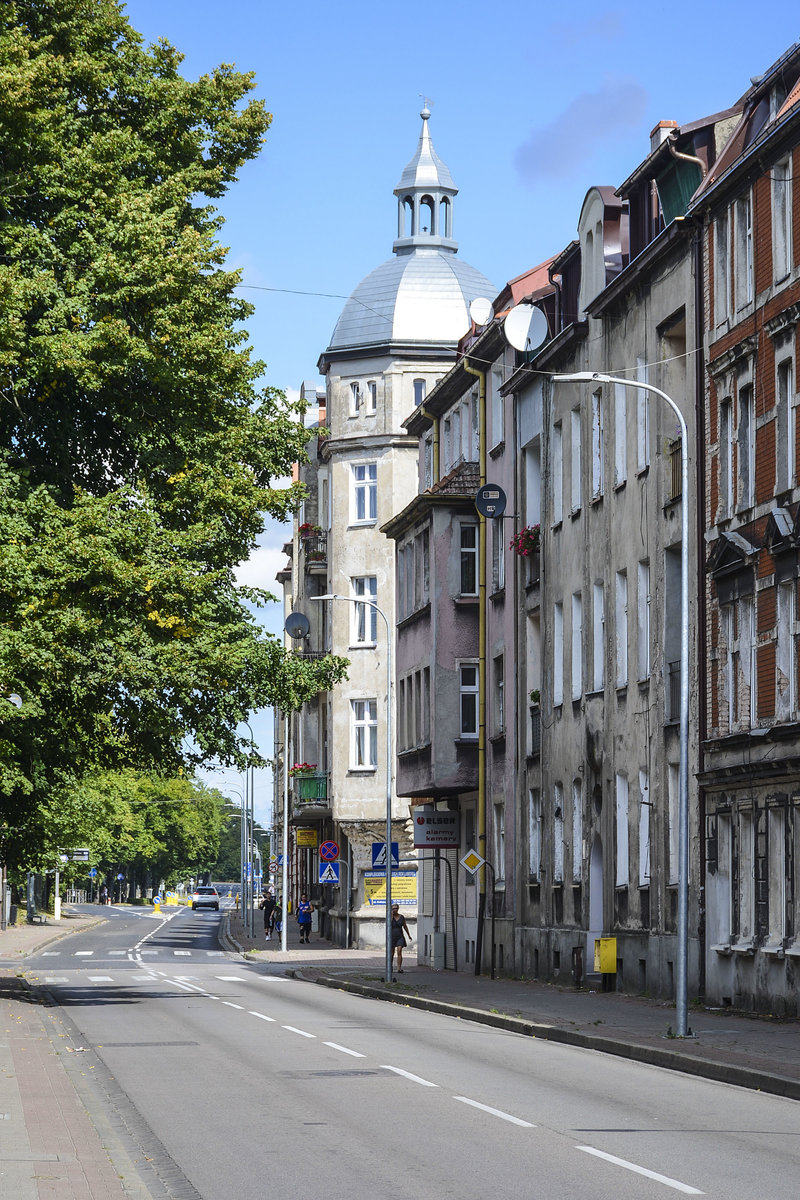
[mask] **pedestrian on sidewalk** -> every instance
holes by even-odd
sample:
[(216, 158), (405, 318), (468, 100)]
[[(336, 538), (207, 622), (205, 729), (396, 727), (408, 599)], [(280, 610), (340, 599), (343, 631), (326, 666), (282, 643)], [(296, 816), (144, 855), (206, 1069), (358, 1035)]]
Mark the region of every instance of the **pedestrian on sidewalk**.
[(300, 932), (300, 942), (308, 944), (311, 928), (312, 914), (314, 910), (313, 904), (308, 900), (307, 893), (303, 892), (297, 910), (297, 916)]
[(100, 888), (99, 897), (99, 903), (102, 905), (106, 905), (108, 902), (108, 891), (107, 887), (104, 883)]
[(399, 905), (394, 902), (391, 909), (391, 937), (393, 982), (397, 980), (394, 974), (394, 959), (396, 953), (397, 959), (397, 973), (404, 973), (402, 964), (403, 960), (403, 951), (406, 945), (406, 935), (411, 943), (411, 934), (404, 916), (400, 914)]
[(274, 916), (276, 904), (276, 900), (273, 889), (271, 888), (263, 893), (259, 906), (263, 910), (264, 916), (264, 923), (265, 939), (270, 940), (272, 926), (274, 922)]

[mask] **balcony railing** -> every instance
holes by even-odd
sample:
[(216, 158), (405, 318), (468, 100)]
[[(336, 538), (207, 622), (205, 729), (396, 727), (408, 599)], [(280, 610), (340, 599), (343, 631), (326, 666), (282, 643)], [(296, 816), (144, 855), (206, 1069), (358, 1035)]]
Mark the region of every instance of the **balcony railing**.
[(295, 777), (296, 790), (301, 801), (322, 801), (327, 800), (327, 787), (328, 777), (326, 773), (314, 773), (316, 774)]
[(682, 443), (680, 439), (676, 439), (669, 445), (669, 466), (670, 476), (669, 501), (674, 501), (681, 498), (682, 486)]
[(667, 663), (666, 723), (678, 723), (680, 716), (680, 693), (681, 681), (680, 660)]
[(306, 569), (327, 565), (327, 533), (321, 533), (303, 539), (302, 543), (305, 557)]

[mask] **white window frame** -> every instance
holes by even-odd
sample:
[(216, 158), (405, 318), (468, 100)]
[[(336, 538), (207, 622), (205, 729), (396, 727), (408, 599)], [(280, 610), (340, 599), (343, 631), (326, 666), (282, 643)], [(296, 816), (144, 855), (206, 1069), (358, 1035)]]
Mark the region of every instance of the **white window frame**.
[(367, 386), (365, 405), (365, 415), (370, 416), (376, 415), (377, 411), (377, 382), (373, 380), (367, 382)]
[[(651, 437), (650, 392), (637, 387), (636, 392), (637, 418), (637, 472), (641, 473), (648, 469), (651, 461), (651, 451), (650, 447)], [(647, 361), (641, 357), (637, 357), (637, 366), (636, 373), (637, 381), (641, 383), (649, 383)]]
[(351, 769), (360, 771), (377, 770), (378, 765), (377, 744), (377, 698), (353, 698), (351, 702)]
[(668, 822), (668, 867), (667, 880), (669, 885), (676, 885), (679, 880), (679, 817), (680, 805), (679, 801), (680, 773), (679, 763), (668, 763), (667, 770), (668, 798), (667, 816)]
[(571, 697), (573, 701), (579, 700), (583, 693), (583, 610), (581, 593), (572, 593), (571, 611), (572, 615), (571, 642)]
[(731, 396), (724, 396), (719, 405), (719, 452), (718, 456), (719, 476), (719, 519), (730, 517), (734, 511), (735, 499), (734, 459), (733, 452), (734, 438), (733, 405)]
[(794, 352), (793, 338), (776, 346), (775, 383), (776, 405), (776, 479), (778, 492), (790, 489), (795, 485), (795, 428), (796, 422), (794, 384)]
[(646, 771), (640, 770), (639, 775), (640, 804), (639, 821), (639, 887), (647, 887), (650, 883), (650, 824), (651, 810), (649, 776)]
[(583, 781), (579, 778), (575, 778), (572, 784), (572, 878), (574, 883), (580, 883), (582, 878), (583, 844)]
[[(459, 596), (474, 596), (478, 594), (478, 568), (479, 528), (477, 523), (462, 521), (459, 525)], [(471, 559), (471, 570), (473, 578), (473, 587), (464, 589), (465, 569), (468, 559)], [(468, 544), (469, 538), (465, 537), (466, 531), (471, 531), (470, 535), (473, 539), (473, 545)]]
[(501, 591), (505, 586), (505, 531), (502, 520), (497, 520), (493, 523), (492, 540), (492, 579), (494, 591)]
[(542, 818), (541, 791), (537, 788), (531, 788), (529, 792), (529, 839), (528, 843), (529, 861), (529, 877), (533, 880), (538, 880), (541, 872)]
[(615, 877), (615, 886), (620, 888), (629, 887), (630, 867), (628, 814), (628, 780), (624, 775), (617, 773), (615, 780), (615, 814), (616, 836)]
[(650, 564), (648, 560), (638, 562), (637, 579), (638, 583), (637, 594), (637, 663), (638, 681), (643, 682), (650, 678), (652, 669), (651, 650), (651, 615)]
[(615, 442), (615, 486), (619, 487), (627, 481), (627, 389), (624, 384), (616, 383), (614, 387), (615, 409), (615, 426), (614, 430)]
[(596, 582), (593, 586), (593, 691), (601, 691), (605, 685), (605, 594), (602, 582)]
[[(463, 740), (477, 740), (479, 735), (479, 702), (480, 680), (479, 664), (478, 660), (460, 660), (457, 664), (459, 676), (459, 738)], [(468, 698), (474, 709), (474, 721), (465, 723), (465, 704)]]
[(377, 462), (365, 462), (352, 464), (352, 502), (351, 525), (373, 525), (377, 523)]
[(714, 318), (717, 326), (727, 320), (730, 310), (730, 293), (731, 289), (730, 268), (730, 223), (728, 209), (716, 218), (714, 225)]
[(425, 402), (427, 391), (427, 382), (424, 378), (418, 377), (413, 379), (412, 385), (413, 389), (415, 407)]
[(564, 694), (564, 638), (563, 615), (563, 603), (557, 601), (554, 605), (553, 628), (553, 706), (559, 706), (563, 704)]
[(592, 499), (596, 500), (602, 497), (604, 490), (604, 442), (603, 399), (602, 389), (597, 389), (592, 395)]
[(794, 720), (797, 709), (797, 673), (798, 651), (796, 608), (797, 581), (793, 579), (778, 585), (777, 594), (776, 680), (775, 715), (778, 721)]
[(617, 689), (628, 685), (629, 672), (628, 631), (628, 582), (627, 571), (616, 571), (615, 619), (616, 683)]
[(553, 867), (552, 876), (554, 885), (563, 883), (564, 877), (564, 791), (562, 782), (555, 782), (553, 788)]
[(782, 948), (784, 939), (787, 935), (786, 908), (786, 810), (782, 807), (770, 807), (767, 811), (768, 898), (768, 945), (773, 948)]
[(755, 390), (752, 379), (740, 383), (737, 392), (738, 415), (737, 442), (737, 474), (740, 486), (740, 494), (738, 498), (738, 510), (745, 510), (753, 507), (755, 496), (755, 435), (756, 431), (755, 408)]
[(493, 665), (495, 716), (495, 733), (499, 735), (505, 733), (505, 701), (504, 656), (500, 654), (494, 658)]
[(571, 439), (570, 450), (571, 460), (570, 496), (571, 512), (574, 514), (580, 511), (582, 504), (582, 481), (581, 464), (582, 460), (581, 443), (581, 413), (580, 408), (574, 408), (570, 414), (570, 433)]
[(774, 283), (780, 283), (791, 274), (792, 259), (792, 168), (791, 157), (787, 156), (772, 167), (772, 233), (773, 277)]
[[(357, 603), (352, 606), (351, 646), (374, 647), (377, 642), (377, 608), (367, 603)], [(351, 596), (358, 601), (361, 597), (377, 603), (377, 576), (358, 576), (351, 578)]]
[(753, 301), (753, 240), (752, 217), (753, 210), (752, 193), (748, 192), (745, 196), (738, 197), (734, 202), (733, 211), (735, 297), (737, 313), (746, 307)]
[(504, 408), (504, 398), (501, 393), (502, 377), (501, 372), (492, 372), (490, 377), (492, 390), (491, 403), (491, 417), (490, 448), (495, 449), (503, 443), (505, 437)]
[(505, 801), (494, 803), (493, 810), (493, 833), (494, 865), (496, 876), (496, 885), (505, 886), (505, 863), (506, 859), (505, 840)]
[(552, 433), (552, 492), (553, 526), (561, 525), (563, 518), (563, 494), (564, 490), (563, 471), (563, 432), (561, 423), (553, 424)]

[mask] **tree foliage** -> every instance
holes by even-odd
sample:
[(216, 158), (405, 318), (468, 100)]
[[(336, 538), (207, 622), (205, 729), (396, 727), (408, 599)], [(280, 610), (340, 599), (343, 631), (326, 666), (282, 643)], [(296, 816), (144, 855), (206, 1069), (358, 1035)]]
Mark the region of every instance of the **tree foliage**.
[(265, 366), (252, 356), (242, 324), (252, 309), (235, 294), (240, 274), (226, 269), (216, 202), (260, 148), (271, 120), (261, 101), (248, 98), (253, 78), (224, 65), (194, 82), (180, 76), (181, 55), (164, 41), (146, 49), (114, 0), (20, 0), (2, 5), (0, 22), (0, 694), (21, 693), (25, 704), (18, 712), (0, 700), (1, 856), (51, 852), (39, 842), (88, 770), (133, 768), (170, 775), (208, 756), (241, 764), (247, 749), (235, 728), (248, 713), (271, 704), (293, 709), (343, 676), (342, 660), (307, 663), (264, 634), (244, 606), (267, 595), (237, 586), (235, 569), (253, 548), (267, 514), (284, 518), (299, 502), (296, 487), (275, 487), (302, 455), (306, 437), (299, 410), (274, 389), (259, 385)]

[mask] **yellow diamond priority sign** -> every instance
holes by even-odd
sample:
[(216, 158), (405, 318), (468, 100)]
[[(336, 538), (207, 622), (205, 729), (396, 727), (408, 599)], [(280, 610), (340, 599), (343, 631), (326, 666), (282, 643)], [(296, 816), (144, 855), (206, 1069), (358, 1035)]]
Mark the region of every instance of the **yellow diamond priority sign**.
[(460, 864), (473, 875), (477, 872), (486, 860), (474, 849), (470, 849), (460, 861)]

